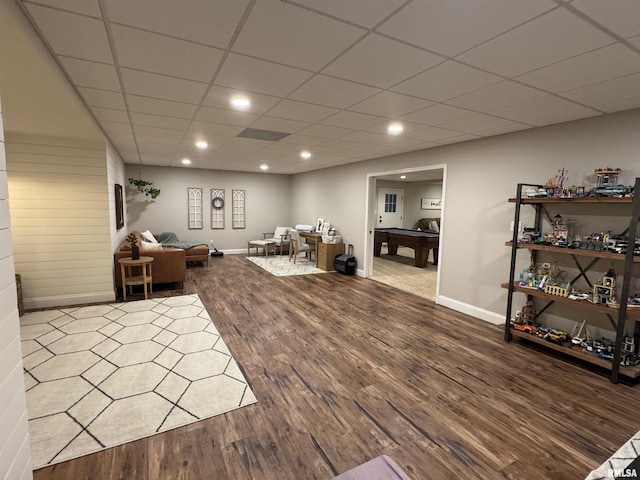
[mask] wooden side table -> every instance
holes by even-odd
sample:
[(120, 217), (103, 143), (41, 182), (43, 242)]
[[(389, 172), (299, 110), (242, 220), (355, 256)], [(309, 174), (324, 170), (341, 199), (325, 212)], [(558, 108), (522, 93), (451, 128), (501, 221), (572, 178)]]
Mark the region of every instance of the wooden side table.
[(317, 257), (317, 267), (326, 271), (331, 271), (335, 270), (334, 263), (335, 257), (345, 253), (345, 244), (343, 243), (332, 244), (321, 242), (318, 244)]
[[(121, 271), (123, 294), (123, 299), (126, 301), (127, 292), (126, 291), (127, 286), (129, 286), (131, 295), (133, 285), (143, 285), (144, 295), (145, 299), (148, 299), (147, 290), (147, 284), (149, 287), (149, 293), (152, 293), (152, 263), (154, 259), (153, 257), (145, 256), (141, 256), (136, 260), (129, 258), (123, 258), (119, 260)], [(141, 271), (140, 274), (132, 274), (132, 269), (137, 269), (138, 267)]]

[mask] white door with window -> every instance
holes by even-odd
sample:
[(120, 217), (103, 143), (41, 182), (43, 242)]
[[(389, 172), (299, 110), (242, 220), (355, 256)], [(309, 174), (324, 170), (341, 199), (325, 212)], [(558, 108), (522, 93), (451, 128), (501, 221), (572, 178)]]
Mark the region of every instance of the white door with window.
[(394, 228), (392, 227), (402, 228), (403, 224), (403, 212), (404, 190), (400, 189), (392, 189), (382, 188), (378, 190), (378, 207), (377, 211), (378, 215), (376, 226), (376, 228)]

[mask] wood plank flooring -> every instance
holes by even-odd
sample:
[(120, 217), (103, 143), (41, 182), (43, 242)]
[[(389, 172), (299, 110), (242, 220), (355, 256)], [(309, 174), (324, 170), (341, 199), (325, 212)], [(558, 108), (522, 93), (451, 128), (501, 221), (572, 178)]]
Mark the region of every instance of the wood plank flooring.
[(157, 291), (154, 295), (198, 293), (258, 399), (257, 404), (164, 433), (36, 471), (35, 480), (188, 479), (235, 479), (276, 480), (328, 479), (383, 453), (392, 457), (413, 480), (470, 479), (582, 479), (639, 429), (640, 386), (612, 385), (605, 374), (589, 370), (521, 343), (504, 343), (501, 329), (374, 281), (335, 273), (275, 278), (239, 255), (211, 259), (208, 267), (189, 267), (183, 291)]

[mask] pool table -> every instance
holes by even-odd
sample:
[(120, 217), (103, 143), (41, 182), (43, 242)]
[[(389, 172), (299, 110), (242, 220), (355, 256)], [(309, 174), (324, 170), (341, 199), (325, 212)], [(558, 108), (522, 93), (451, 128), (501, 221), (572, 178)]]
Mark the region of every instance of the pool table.
[(388, 253), (392, 255), (397, 255), (398, 246), (405, 246), (414, 249), (415, 253), (415, 265), (422, 268), (426, 267), (428, 258), (429, 250), (433, 248), (434, 254), (434, 265), (437, 265), (438, 260), (439, 238), (439, 234), (434, 232), (396, 228), (377, 228), (374, 232), (374, 256), (380, 256), (382, 243), (387, 243), (388, 247)]

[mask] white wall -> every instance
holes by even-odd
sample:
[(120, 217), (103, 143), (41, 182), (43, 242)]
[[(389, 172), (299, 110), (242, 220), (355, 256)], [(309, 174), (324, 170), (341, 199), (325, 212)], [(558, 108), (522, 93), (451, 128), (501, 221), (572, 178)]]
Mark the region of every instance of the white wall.
[(16, 288), (12, 251), (12, 240), (11, 235), (3, 125), (2, 118), (2, 108), (0, 104), (0, 333), (0, 428), (0, 480), (25, 480), (33, 478), (31, 470), (31, 459), (24, 388)]
[(563, 167), (568, 169), (569, 183), (582, 184), (589, 181), (595, 168), (605, 166), (619, 167), (624, 170), (619, 180), (630, 185), (640, 173), (638, 158), (640, 149), (640, 109), (452, 145), (293, 176), (293, 215), (300, 217), (326, 217), (342, 231), (346, 242), (354, 244), (359, 263), (364, 260), (366, 176), (370, 173), (440, 164), (447, 165), (443, 216), (444, 220), (440, 251), (440, 303), (485, 319), (500, 322), (504, 316), (507, 292), (499, 284), (508, 280), (509, 250), (503, 243), (510, 238), (509, 225), (513, 217), (513, 205), (506, 201), (515, 195), (518, 182), (545, 182)]
[(11, 200), (11, 213), (16, 271), (22, 276), (25, 309), (55, 306), (115, 300), (112, 270), (113, 261), (111, 243), (109, 188), (104, 143), (100, 145), (73, 140), (7, 135), (6, 149), (9, 192)]
[(421, 209), (421, 198), (442, 198), (442, 181), (427, 181), (409, 182), (381, 180), (376, 182), (376, 192), (383, 188), (392, 188), (404, 190), (403, 221), (402, 228), (415, 229), (420, 218), (440, 218), (441, 214), (441, 210), (430, 209), (426, 210)]
[[(203, 170), (187, 168), (175, 168), (126, 165), (127, 178), (140, 178), (154, 182), (154, 187), (161, 189), (161, 194), (154, 200), (139, 192), (127, 182), (125, 186), (128, 224), (126, 229), (144, 231), (148, 229), (155, 233), (168, 232), (175, 232), (181, 240), (193, 240), (208, 243), (211, 239), (219, 250), (235, 250), (246, 251), (248, 240), (261, 239), (263, 232), (273, 232), (277, 225), (288, 226), (300, 221), (291, 217), (290, 194), (291, 176), (260, 173)], [(187, 191), (189, 187), (203, 188), (203, 229), (188, 229), (188, 212)], [(225, 190), (225, 229), (211, 229), (211, 195), (209, 191), (213, 188)], [(232, 190), (246, 190), (246, 229), (232, 229), (231, 202)]]

